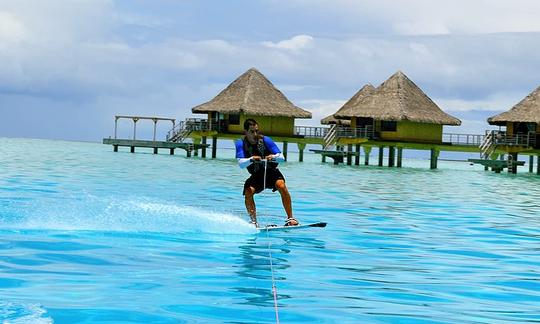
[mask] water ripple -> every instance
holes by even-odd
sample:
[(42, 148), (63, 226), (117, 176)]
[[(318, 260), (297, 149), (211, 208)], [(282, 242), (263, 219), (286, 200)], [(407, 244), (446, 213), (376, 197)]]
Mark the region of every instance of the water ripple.
[[(475, 323), (540, 321), (540, 205), (540, 178), (526, 174), (496, 174), (445, 161), (439, 170), (430, 171), (427, 161), (407, 160), (404, 169), (322, 164), (316, 156), (305, 155), (305, 163), (289, 162), (281, 167), (292, 195), (296, 217), (302, 222), (328, 221), (327, 228), (275, 233), (257, 233), (248, 223), (240, 190), (247, 175), (236, 166), (231, 151), (218, 152), (223, 158), (215, 160), (166, 155), (115, 153), (101, 144), (2, 139), (0, 186), (0, 319), (12, 323), (30, 321), (47, 323), (104, 322), (190, 323), (197, 322), (248, 323), (275, 323), (272, 278), (277, 289), (279, 317), (282, 322), (353, 323)], [(260, 223), (281, 223), (285, 219), (279, 195), (265, 192), (256, 197)]]

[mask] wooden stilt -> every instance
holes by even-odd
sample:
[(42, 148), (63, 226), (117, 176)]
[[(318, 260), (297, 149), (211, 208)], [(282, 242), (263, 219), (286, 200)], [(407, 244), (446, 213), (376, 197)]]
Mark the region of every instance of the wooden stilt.
[(286, 162), (287, 160), (287, 145), (288, 147), (287, 143), (288, 144), (285, 140), (283, 143), (283, 152), (282, 152), (284, 156), (285, 160)]
[(217, 150), (217, 137), (213, 136), (212, 139), (212, 159), (215, 159), (216, 158)]
[(538, 155), (537, 156), (537, 175), (540, 175), (540, 154)]
[(174, 151), (175, 149), (174, 148), (170, 148), (170, 155), (174, 155)]
[(299, 151), (299, 162), (303, 162), (304, 152), (304, 148), (305, 150), (306, 144), (304, 143), (297, 143), (297, 144)]
[(348, 144), (347, 147), (347, 165), (351, 165), (352, 163), (352, 144)]
[[(201, 150), (201, 156), (202, 158), (206, 158), (206, 146), (203, 146)], [(203, 136), (202, 139), (202, 144), (205, 145), (206, 145), (207, 141), (207, 137), (205, 136)]]
[(370, 153), (372, 148), (370, 147), (368, 147), (364, 146), (363, 148), (365, 155), (365, 161), (364, 163), (366, 166), (369, 165), (369, 161)]
[(113, 145), (113, 150), (114, 152), (118, 152), (118, 145)]
[(135, 152), (135, 147), (133, 146), (130, 147), (130, 152), (133, 153)]
[(383, 166), (383, 161), (384, 147), (382, 146), (379, 147), (378, 162), (378, 166)]
[[(200, 144), (201, 142), (201, 138), (193, 138), (193, 143), (196, 144)], [(193, 150), (193, 156), (198, 156), (199, 154), (198, 150), (199, 149), (195, 148)]]
[[(515, 174), (517, 173), (517, 165), (516, 163), (512, 163), (512, 173)], [(513, 159), (513, 161), (518, 161), (518, 153), (512, 153)]]
[(395, 163), (395, 147), (391, 146), (389, 147), (388, 162), (388, 167), (393, 167)]
[(153, 149), (153, 154), (158, 154), (158, 149), (159, 148), (155, 147)]
[(397, 153), (397, 167), (400, 168), (402, 167), (402, 154), (403, 148), (399, 147), (398, 146)]
[(431, 150), (430, 168), (431, 169), (437, 169), (437, 164), (438, 160), (439, 152), (437, 149), (433, 148)]
[(360, 152), (361, 146), (360, 144), (356, 144), (355, 147), (355, 153), (356, 151), (355, 160), (355, 165), (358, 166), (360, 161)]

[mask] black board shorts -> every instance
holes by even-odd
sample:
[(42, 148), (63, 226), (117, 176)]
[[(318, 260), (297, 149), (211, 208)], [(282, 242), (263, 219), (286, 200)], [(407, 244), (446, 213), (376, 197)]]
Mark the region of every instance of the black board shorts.
[[(264, 172), (262, 170), (258, 172), (251, 175), (245, 182), (243, 191), (243, 195), (245, 195), (245, 190), (250, 187), (255, 188), (255, 193), (259, 193), (263, 191), (264, 181)], [(281, 179), (285, 180), (283, 174), (276, 168), (268, 168), (266, 174), (266, 188), (271, 189), (275, 192), (277, 189), (275, 185), (276, 181)]]

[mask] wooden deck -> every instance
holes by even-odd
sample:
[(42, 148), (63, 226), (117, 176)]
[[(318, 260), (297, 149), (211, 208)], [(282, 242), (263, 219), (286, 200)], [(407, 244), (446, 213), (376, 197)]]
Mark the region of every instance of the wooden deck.
[(510, 161), (506, 160), (479, 159), (468, 159), (468, 163), (469, 162), (477, 164), (480, 164), (487, 168), (489, 168), (496, 173), (500, 173), (504, 168), (508, 168), (509, 172), (516, 167), (525, 165), (525, 161), (520, 161), (514, 160)]
[(118, 147), (130, 147), (130, 152), (134, 153), (136, 147), (149, 148), (154, 148), (154, 154), (158, 154), (158, 149), (169, 149), (170, 154), (174, 156), (174, 149), (181, 149), (185, 150), (189, 158), (195, 149), (195, 153), (198, 149), (205, 149), (211, 145), (207, 144), (180, 143), (172, 142), (161, 141), (139, 140), (120, 139), (106, 138), (102, 139), (104, 144), (112, 145), (114, 152), (118, 152)]

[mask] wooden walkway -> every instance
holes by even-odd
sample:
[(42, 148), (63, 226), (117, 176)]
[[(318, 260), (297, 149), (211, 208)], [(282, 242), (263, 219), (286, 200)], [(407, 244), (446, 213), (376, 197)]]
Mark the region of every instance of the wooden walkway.
[(174, 155), (175, 149), (183, 149), (186, 151), (187, 157), (191, 156), (192, 152), (202, 148), (206, 148), (209, 147), (209, 144), (200, 144), (184, 143), (168, 142), (160, 141), (140, 140), (118, 139), (108, 138), (103, 138), (103, 144), (113, 145), (114, 152), (118, 152), (118, 146), (126, 147), (130, 147), (130, 152), (134, 153), (136, 147), (149, 148), (154, 148), (153, 153), (158, 155), (158, 149), (169, 149), (170, 155)]

